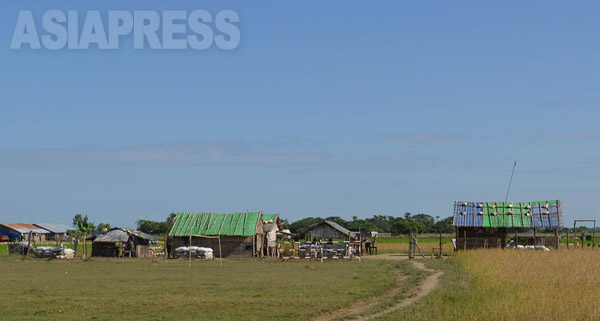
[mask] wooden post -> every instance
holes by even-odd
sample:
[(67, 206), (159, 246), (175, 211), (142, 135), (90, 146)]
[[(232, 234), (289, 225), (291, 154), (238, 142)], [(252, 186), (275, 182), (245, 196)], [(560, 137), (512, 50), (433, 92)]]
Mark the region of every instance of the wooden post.
[(359, 239), (360, 249), (361, 257), (363, 252), (362, 242), (363, 238), (362, 237), (361, 229), (359, 226)]
[(457, 227), (455, 227), (455, 237), (456, 243), (455, 252), (459, 251), (458, 250), (458, 248), (459, 244), (458, 246), (459, 238), (459, 228)]
[(168, 241), (168, 233), (165, 239), (164, 248), (164, 259), (166, 262), (168, 255), (168, 251), (167, 247)]
[(571, 249), (570, 248), (569, 239), (569, 233), (568, 228), (566, 233), (567, 235), (567, 250)]
[(191, 252), (192, 240), (192, 236), (190, 232), (189, 238), (189, 242), (188, 251), (189, 261), (188, 268), (191, 269)]
[(413, 233), (411, 229), (409, 232), (409, 259), (413, 259), (414, 258), (413, 253)]
[(555, 237), (556, 243), (555, 241), (556, 247), (556, 249), (560, 249), (560, 241), (559, 237), (558, 228), (555, 228)]
[(219, 253), (220, 263), (222, 267), (222, 254), (221, 241), (220, 234), (218, 239), (219, 243), (218, 241), (219, 245)]
[(466, 252), (467, 248), (467, 240), (466, 229), (463, 230), (464, 244), (464, 249)]
[(442, 258), (442, 233), (440, 229), (440, 236), (439, 247), (440, 245), (439, 252), (439, 258)]
[(536, 243), (536, 228), (533, 228), (533, 237), (534, 239), (533, 244), (535, 247)]
[(594, 219), (594, 226), (592, 234), (592, 250), (594, 249), (595, 245), (595, 234), (596, 226), (596, 222)]
[(29, 250), (31, 245), (32, 237), (32, 232), (30, 229), (29, 235), (27, 249), (27, 256), (29, 256)]
[(518, 232), (519, 231), (515, 230), (515, 249), (519, 248), (518, 247)]

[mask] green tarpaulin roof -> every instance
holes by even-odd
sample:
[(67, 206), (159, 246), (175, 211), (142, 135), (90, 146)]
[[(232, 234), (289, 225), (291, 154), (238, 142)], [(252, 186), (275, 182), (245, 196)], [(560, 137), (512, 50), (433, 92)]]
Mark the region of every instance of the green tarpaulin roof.
[(522, 202), (478, 202), (456, 201), (454, 207), (453, 226), (477, 227), (499, 227), (522, 228), (554, 228), (562, 226), (562, 209), (560, 200), (548, 200), (544, 201)]
[(192, 235), (215, 236), (219, 235), (228, 236), (251, 236), (256, 233), (256, 229), (261, 218), (261, 212), (248, 212), (244, 213), (179, 213), (171, 230), (168, 236), (187, 236)]
[(272, 220), (272, 221), (276, 221), (276, 219), (278, 216), (278, 214), (263, 214), (262, 219), (265, 222)]

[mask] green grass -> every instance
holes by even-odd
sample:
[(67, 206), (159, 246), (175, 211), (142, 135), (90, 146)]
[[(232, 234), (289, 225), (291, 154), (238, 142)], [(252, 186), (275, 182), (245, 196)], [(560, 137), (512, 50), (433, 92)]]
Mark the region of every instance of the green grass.
[(427, 272), (414, 268), (410, 261), (401, 261), (399, 262), (390, 262), (393, 268), (401, 270), (404, 277), (405, 277), (400, 285), (400, 290), (394, 295), (389, 297), (385, 297), (381, 299), (373, 306), (359, 313), (345, 316), (337, 319), (334, 321), (351, 320), (361, 316), (367, 316), (378, 312), (398, 302), (411, 295), (414, 288), (416, 286), (427, 276)]
[(12, 320), (252, 320), (307, 320), (316, 315), (343, 307), (358, 299), (381, 295), (395, 284), (388, 265), (384, 262), (375, 261), (291, 262), (279, 263), (274, 261), (244, 260), (225, 261), (222, 265), (217, 261), (193, 261), (190, 270), (186, 260), (153, 261), (130, 259), (93, 259), (88, 261), (28, 260), (22, 261), (19, 256), (0, 256), (0, 268), (3, 272), (0, 299), (0, 309), (3, 319)]
[[(401, 237), (385, 238), (378, 238), (376, 242), (379, 243), (383, 243), (387, 244), (392, 243), (408, 243), (409, 241), (408, 236), (399, 236)], [(439, 236), (435, 237), (428, 235), (426, 236), (418, 235), (418, 242), (427, 243), (439, 243)], [(451, 240), (455, 237), (454, 234), (442, 234), (442, 241), (445, 243), (451, 242)]]
[(459, 265), (455, 263), (453, 258), (445, 260), (431, 260), (423, 261), (429, 269), (445, 271), (440, 280), (440, 286), (434, 290), (429, 294), (408, 307), (403, 308), (378, 318), (377, 321), (424, 320), (464, 320), (468, 319), (468, 312), (460, 309), (464, 307), (464, 303), (474, 299), (469, 294), (469, 285), (470, 277), (464, 273)]
[[(8, 251), (8, 243), (0, 243), (0, 256), (6, 256)], [(40, 246), (46, 246), (55, 247), (57, 246), (55, 241), (47, 241), (40, 244), (34, 244), (35, 247)], [(83, 245), (81, 241), (78, 245), (77, 253), (76, 257), (81, 257), (83, 253)], [(87, 242), (88, 254), (89, 255), (91, 255), (92, 247), (92, 246), (91, 242)], [(64, 246), (67, 248), (72, 248), (74, 247), (70, 244), (72, 243), (64, 242)]]

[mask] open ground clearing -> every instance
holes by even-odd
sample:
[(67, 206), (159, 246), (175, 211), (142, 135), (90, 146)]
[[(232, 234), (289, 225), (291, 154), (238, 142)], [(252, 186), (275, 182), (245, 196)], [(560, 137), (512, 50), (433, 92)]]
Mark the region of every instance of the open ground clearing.
[(190, 270), (186, 260), (151, 261), (137, 260), (98, 260), (69, 262), (37, 260), (22, 261), (16, 256), (0, 258), (0, 267), (3, 272), (0, 308), (3, 317), (11, 320), (54, 319), (71, 320), (307, 320), (315, 316), (347, 306), (358, 299), (382, 295), (395, 285), (392, 272), (383, 261), (326, 262), (322, 264), (314, 262), (294, 262), (278, 263), (274, 261), (242, 260), (224, 261), (222, 267), (219, 261), (193, 261)]
[(22, 261), (16, 256), (0, 258), (0, 266), (3, 270), (3, 291), (0, 295), (0, 309), (5, 317), (12, 320), (50, 319), (80, 320), (317, 320), (552, 320), (600, 320), (598, 292), (600, 288), (600, 251), (563, 250), (550, 252), (517, 250), (476, 250), (458, 253), (448, 259), (407, 261), (405, 255), (378, 255), (358, 261), (308, 262), (290, 262), (280, 263), (270, 260), (248, 260), (214, 261), (193, 261), (189, 270), (187, 260), (100, 260), (66, 262), (37, 260)]

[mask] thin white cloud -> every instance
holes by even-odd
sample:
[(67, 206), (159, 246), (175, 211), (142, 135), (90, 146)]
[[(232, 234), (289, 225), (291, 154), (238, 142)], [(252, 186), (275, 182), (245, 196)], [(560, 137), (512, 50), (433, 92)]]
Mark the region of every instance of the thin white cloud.
[(442, 133), (425, 132), (421, 133), (389, 133), (380, 135), (380, 138), (387, 142), (397, 143), (409, 145), (435, 145), (461, 142), (467, 140), (468, 136), (464, 134), (450, 133)]
[(275, 146), (282, 143), (268, 142), (251, 142), (240, 140), (213, 141), (155, 144), (123, 146), (114, 148), (94, 148), (90, 147), (72, 148), (49, 148), (0, 150), (0, 166), (7, 168), (48, 168), (52, 169), (73, 168), (93, 168), (100, 167), (164, 165), (168, 166), (189, 165), (214, 165), (229, 164), (271, 166), (297, 166), (308, 165), (322, 162), (329, 158), (328, 154), (318, 152), (300, 152), (286, 151), (285, 148)]

